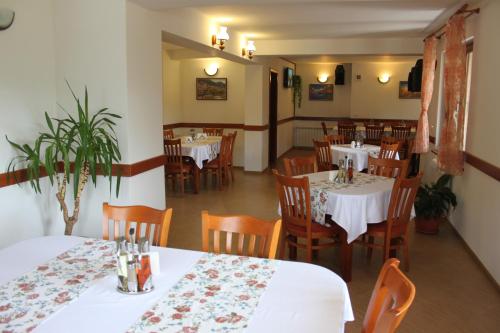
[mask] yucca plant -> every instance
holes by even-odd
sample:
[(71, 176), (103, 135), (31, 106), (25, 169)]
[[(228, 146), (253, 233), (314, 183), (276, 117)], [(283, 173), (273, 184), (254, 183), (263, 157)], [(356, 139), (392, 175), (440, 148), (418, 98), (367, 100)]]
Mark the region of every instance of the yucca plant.
[[(68, 87), (76, 102), (77, 117), (73, 117), (70, 113), (63, 109), (66, 114), (65, 118), (51, 118), (45, 111), (45, 118), (48, 131), (41, 133), (32, 145), (15, 143), (6, 136), (7, 140), (20, 154), (13, 158), (9, 164), (7, 172), (10, 177), (16, 178), (16, 168), (26, 168), (30, 185), (36, 193), (41, 193), (40, 178), (44, 170), (50, 181), (51, 185), (57, 184), (57, 192), (56, 196), (62, 212), (65, 224), (65, 235), (71, 235), (74, 225), (78, 222), (81, 195), (90, 178), (93, 184), (97, 185), (97, 175), (102, 175), (109, 178), (111, 193), (113, 187), (112, 174), (112, 164), (121, 160), (117, 137), (115, 131), (116, 124), (114, 120), (122, 116), (108, 112), (108, 108), (103, 108), (91, 116), (88, 109), (88, 93), (86, 87), (83, 105), (68, 83)], [(67, 187), (72, 183), (73, 189), (73, 213), (70, 214), (66, 200)], [(120, 185), (120, 177), (118, 173), (116, 184), (116, 196), (118, 196)]]

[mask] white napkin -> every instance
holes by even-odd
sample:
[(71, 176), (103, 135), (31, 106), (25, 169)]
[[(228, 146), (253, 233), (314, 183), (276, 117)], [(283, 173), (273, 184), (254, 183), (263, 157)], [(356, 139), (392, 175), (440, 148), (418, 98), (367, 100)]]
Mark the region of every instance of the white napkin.
[(181, 143), (184, 144), (192, 143), (193, 141), (192, 137), (190, 136), (182, 136), (181, 139)]
[(196, 139), (205, 139), (207, 138), (207, 134), (205, 133), (197, 133), (196, 135)]

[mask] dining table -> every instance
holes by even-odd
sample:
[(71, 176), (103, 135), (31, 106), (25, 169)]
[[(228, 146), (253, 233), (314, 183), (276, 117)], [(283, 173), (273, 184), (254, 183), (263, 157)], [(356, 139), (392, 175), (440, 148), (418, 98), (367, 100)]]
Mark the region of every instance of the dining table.
[(311, 202), (311, 213), (313, 222), (328, 226), (335, 223), (341, 227), (341, 238), (342, 275), (345, 281), (351, 281), (352, 275), (352, 243), (360, 236), (367, 231), (367, 225), (373, 223), (380, 223), (387, 219), (388, 209), (395, 179), (358, 172), (354, 172), (352, 183), (338, 182), (337, 177), (338, 171), (325, 171), (303, 175), (309, 178)]
[(337, 145), (331, 145), (332, 164), (338, 164), (339, 160), (343, 160), (346, 157), (353, 160), (353, 165), (355, 170), (360, 171), (368, 168), (368, 158), (369, 156), (377, 158), (380, 151), (380, 146), (373, 145), (369, 144), (365, 144), (360, 147), (352, 147), (351, 144), (341, 144)]
[(343, 332), (346, 321), (354, 321), (352, 308), (346, 283), (329, 269), (310, 264), (221, 254), (217, 255), (195, 251), (170, 248), (152, 247), (152, 251), (159, 254), (159, 272), (153, 276), (154, 288), (151, 292), (138, 295), (129, 295), (118, 292), (115, 256), (115, 242), (74, 236), (46, 236), (24, 240), (0, 250), (0, 257), (3, 267), (0, 271), (0, 332), (74, 332), (188, 332)]

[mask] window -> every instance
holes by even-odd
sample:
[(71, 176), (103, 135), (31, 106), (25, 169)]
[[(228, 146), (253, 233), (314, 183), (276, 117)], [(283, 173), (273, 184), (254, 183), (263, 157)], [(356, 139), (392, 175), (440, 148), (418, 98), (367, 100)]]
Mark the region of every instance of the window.
[[(468, 120), (469, 108), (470, 94), (472, 71), (473, 49), (473, 41), (472, 37), (465, 41), (466, 43), (467, 56), (466, 61), (466, 91), (465, 100), (464, 123), (464, 127), (463, 140), (461, 149), (465, 150), (466, 139), (467, 135)], [(440, 65), (439, 76), (438, 99), (437, 105), (438, 105), (437, 115), (436, 132), (436, 139), (435, 146), (439, 147), (441, 129), (445, 112), (444, 82), (444, 72), (445, 52), (443, 51), (440, 56)]]

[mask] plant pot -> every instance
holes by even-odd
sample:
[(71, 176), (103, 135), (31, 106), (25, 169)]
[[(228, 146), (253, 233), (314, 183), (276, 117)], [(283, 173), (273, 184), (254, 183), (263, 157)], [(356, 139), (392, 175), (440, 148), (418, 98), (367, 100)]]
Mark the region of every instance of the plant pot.
[(442, 217), (428, 218), (417, 217), (416, 219), (415, 217), (415, 228), (417, 232), (425, 234), (437, 234), (439, 231), (439, 225), (443, 219)]

